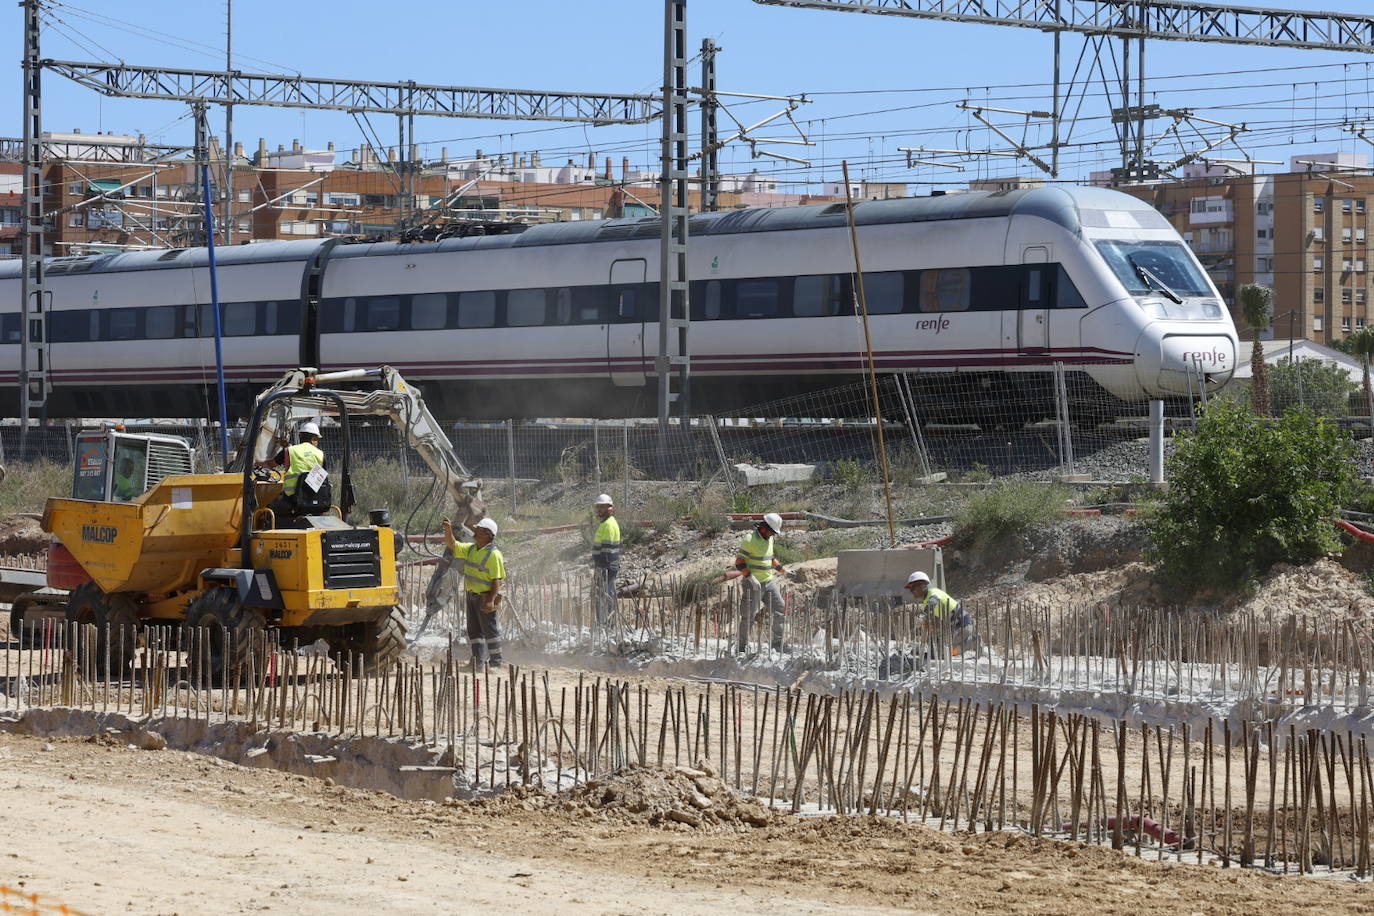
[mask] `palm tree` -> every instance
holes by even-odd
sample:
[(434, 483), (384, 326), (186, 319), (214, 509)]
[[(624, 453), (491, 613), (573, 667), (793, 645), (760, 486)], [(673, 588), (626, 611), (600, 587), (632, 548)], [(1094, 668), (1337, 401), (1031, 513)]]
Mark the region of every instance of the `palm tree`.
[(1363, 388), (1366, 405), (1366, 412), (1374, 422), (1374, 395), (1371, 391), (1370, 366), (1371, 358), (1374, 358), (1374, 329), (1365, 328), (1348, 335), (1346, 339), (1346, 352), (1359, 356), (1361, 360), (1363, 369)]
[(1272, 320), (1273, 289), (1259, 284), (1250, 283), (1242, 286), (1238, 292), (1245, 321), (1253, 329), (1252, 370), (1252, 406), (1256, 415), (1265, 416), (1271, 414), (1267, 369), (1263, 356), (1261, 333), (1270, 327)]

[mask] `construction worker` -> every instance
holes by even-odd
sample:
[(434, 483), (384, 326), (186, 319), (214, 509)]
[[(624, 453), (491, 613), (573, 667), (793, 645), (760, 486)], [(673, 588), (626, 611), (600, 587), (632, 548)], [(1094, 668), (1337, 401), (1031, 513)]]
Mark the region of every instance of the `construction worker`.
[(318, 424), (312, 421), (306, 421), (297, 430), (299, 442), (283, 449), (273, 458), (257, 463), (261, 466), (274, 466), (284, 468), (283, 487), (281, 494), (270, 504), (279, 524), (299, 514), (296, 494), (304, 477), (316, 467), (324, 467), (326, 462), (325, 455), (319, 445), (321, 434)]
[(742, 542), (737, 552), (735, 566), (743, 572), (737, 632), (737, 650), (742, 653), (747, 649), (748, 633), (762, 602), (766, 601), (771, 615), (771, 646), (774, 651), (781, 651), (783, 642), (784, 614), (784, 599), (774, 572), (785, 574), (786, 570), (774, 555), (774, 539), (782, 530), (782, 518), (776, 513), (767, 513), (751, 533)]
[(451, 521), (445, 517), (442, 522), (448, 553), (462, 569), (466, 607), (467, 631), (474, 667), (480, 667), (484, 662), (493, 667), (500, 667), (502, 659), (498, 613), (502, 599), (501, 591), (505, 577), (504, 561), (501, 551), (493, 545), (498, 531), (497, 522), (487, 517), (476, 523), (473, 529), (474, 543), (456, 542)]
[(918, 571), (912, 573), (904, 586), (915, 602), (919, 613), (923, 616), (927, 628), (949, 642), (950, 646), (957, 649), (971, 648), (976, 640), (972, 617), (962, 610), (959, 602), (943, 590), (932, 585), (928, 574)]
[(613, 625), (616, 608), (616, 582), (620, 569), (621, 531), (614, 513), (613, 501), (609, 495), (601, 494), (596, 499), (594, 506), (595, 515), (599, 522), (593, 534), (592, 556), (594, 577), (594, 601), (597, 625), (603, 629)]
[(136, 472), (136, 464), (131, 457), (125, 455), (120, 457), (116, 464), (113, 487), (115, 501), (128, 502), (142, 493), (143, 488)]

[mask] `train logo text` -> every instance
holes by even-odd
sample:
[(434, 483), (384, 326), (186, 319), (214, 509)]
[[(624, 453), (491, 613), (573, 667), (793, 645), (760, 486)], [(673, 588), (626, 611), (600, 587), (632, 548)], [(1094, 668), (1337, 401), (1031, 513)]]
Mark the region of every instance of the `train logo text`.
[(950, 320), (946, 317), (942, 317), (936, 318), (925, 319), (915, 322), (914, 330), (919, 331), (930, 331), (937, 335), (942, 331), (950, 327)]

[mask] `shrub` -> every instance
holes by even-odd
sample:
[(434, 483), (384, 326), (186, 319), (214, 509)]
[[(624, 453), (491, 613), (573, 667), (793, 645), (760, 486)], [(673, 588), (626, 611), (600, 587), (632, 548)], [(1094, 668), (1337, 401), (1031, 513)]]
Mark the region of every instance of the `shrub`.
[(999, 483), (970, 498), (966, 506), (956, 515), (954, 528), (956, 536), (981, 548), (987, 548), (1011, 537), (1056, 520), (1065, 508), (1068, 493), (1063, 487), (1051, 484), (1019, 483)]
[(1296, 407), (1304, 407), (1321, 416), (1344, 416), (1350, 412), (1350, 397), (1359, 387), (1351, 381), (1345, 370), (1335, 365), (1309, 359), (1291, 362), (1285, 357), (1269, 368), (1269, 397), (1275, 413)]
[(851, 490), (867, 487), (871, 482), (872, 476), (867, 468), (857, 460), (849, 459), (842, 459), (834, 463), (832, 471), (832, 479), (835, 484), (844, 489)]
[(1234, 587), (1262, 573), (1277, 562), (1300, 564), (1320, 557), (1339, 545), (1332, 525), (1322, 517), (1334, 514), (1355, 491), (1354, 443), (1331, 422), (1307, 410), (1289, 409), (1277, 420), (1255, 417), (1238, 404), (1216, 403), (1206, 410), (1191, 433), (1180, 434), (1167, 467), (1171, 487), (1158, 514), (1148, 522), (1153, 542), (1151, 553), (1161, 582), (1189, 593), (1199, 588)]
[(72, 471), (69, 465), (46, 460), (31, 462), (16, 462), (6, 466), (4, 481), (0, 488), (0, 517), (18, 512), (39, 513), (43, 511), (47, 498), (52, 496), (63, 497), (70, 496), (72, 487)]

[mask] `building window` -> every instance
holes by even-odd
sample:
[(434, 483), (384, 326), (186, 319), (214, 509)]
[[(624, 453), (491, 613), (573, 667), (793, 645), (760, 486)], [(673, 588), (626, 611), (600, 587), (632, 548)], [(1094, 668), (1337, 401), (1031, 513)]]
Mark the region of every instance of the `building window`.
[(1342, 213), (1351, 213), (1353, 210), (1353, 206), (1354, 202), (1353, 199), (1342, 199), (1341, 204)]
[(81, 181), (74, 181), (69, 185), (69, 189), (68, 193), (73, 196), (84, 196), (85, 192), (85, 183)]
[(1313, 212), (1319, 214), (1324, 212), (1325, 206), (1325, 202), (1324, 198), (1318, 196), (1314, 196), (1313, 201)]
[(1367, 291), (1362, 288), (1357, 288), (1355, 291), (1355, 304), (1366, 304)]
[(1364, 273), (1366, 269), (1366, 264), (1365, 259), (1354, 259), (1353, 264), (1354, 270), (1358, 273)]
[(74, 211), (69, 214), (69, 226), (74, 227), (79, 227), (83, 226), (85, 221), (84, 214), (82, 211)]
[(1313, 330), (1317, 332), (1323, 331), (1324, 327), (1324, 321), (1322, 316), (1313, 316)]
[(1314, 256), (1312, 262), (1312, 268), (1314, 272), (1320, 272), (1324, 270), (1324, 258), (1321, 256)]
[(251, 228), (251, 221), (248, 219), (241, 219), (237, 221), (237, 229), (241, 232), (248, 232)]
[(1262, 200), (1257, 202), (1256, 211), (1258, 215), (1267, 215), (1273, 212), (1274, 205), (1272, 200)]
[(1355, 241), (1362, 243), (1366, 241), (1366, 229), (1362, 227), (1355, 229)]
[(1366, 199), (1360, 198), (1355, 200), (1355, 212), (1361, 214), (1366, 213)]
[(1341, 300), (1342, 304), (1350, 304), (1353, 300), (1353, 292), (1351, 288), (1347, 287), (1343, 287), (1341, 291)]
[(1347, 243), (1351, 241), (1353, 236), (1352, 227), (1347, 226), (1342, 228), (1342, 241)]
[(361, 204), (362, 197), (360, 193), (348, 192), (324, 192), (324, 204), (331, 206), (340, 206), (355, 207)]
[(1366, 325), (1366, 318), (1360, 317), (1355, 319), (1355, 324), (1356, 330), (1364, 330)]
[(1313, 239), (1316, 241), (1321, 242), (1325, 240), (1324, 226), (1316, 226), (1313, 230)]
[(1273, 239), (1273, 228), (1261, 228), (1257, 230), (1256, 235), (1257, 239)]
[(252, 199), (252, 189), (238, 189), (236, 192), (238, 202), (245, 203), (251, 203)]
[(1320, 287), (1316, 287), (1313, 291), (1313, 298), (1314, 302), (1319, 304), (1324, 302), (1324, 288)]
[(1341, 330), (1348, 333), (1351, 329), (1351, 320), (1349, 316), (1343, 316), (1341, 320)]
[(1342, 269), (1341, 267), (1343, 273), (1349, 273), (1352, 269), (1352, 261), (1349, 259), (1343, 259), (1342, 262)]

